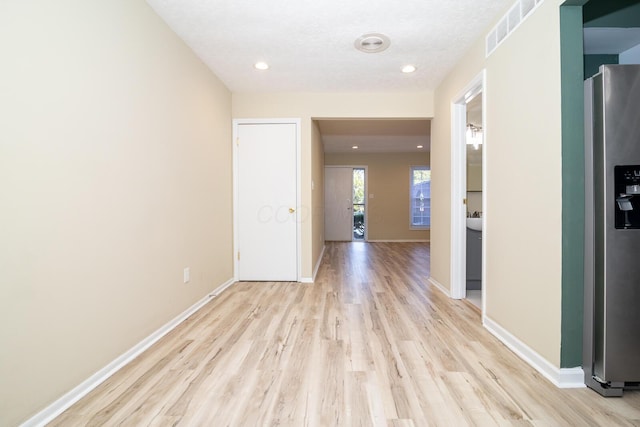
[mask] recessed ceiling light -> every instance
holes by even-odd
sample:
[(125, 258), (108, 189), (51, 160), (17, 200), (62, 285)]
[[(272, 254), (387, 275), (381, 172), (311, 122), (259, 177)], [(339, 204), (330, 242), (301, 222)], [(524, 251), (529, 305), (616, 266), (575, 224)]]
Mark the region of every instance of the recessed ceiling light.
[(390, 39), (386, 35), (379, 33), (369, 33), (361, 36), (354, 42), (354, 46), (359, 50), (366, 53), (375, 53), (383, 51), (387, 49), (390, 45)]
[(353, 150), (360, 148), (356, 145), (355, 145), (351, 147), (353, 148), (351, 149), (355, 149)]
[(254, 67), (259, 70), (265, 70), (269, 69), (269, 65), (265, 62), (258, 62), (254, 64)]
[(417, 145), (417, 147), (415, 148), (422, 149), (423, 147), (423, 145)]
[(413, 65), (407, 65), (403, 67), (402, 70), (403, 73), (412, 73), (416, 71), (416, 67)]

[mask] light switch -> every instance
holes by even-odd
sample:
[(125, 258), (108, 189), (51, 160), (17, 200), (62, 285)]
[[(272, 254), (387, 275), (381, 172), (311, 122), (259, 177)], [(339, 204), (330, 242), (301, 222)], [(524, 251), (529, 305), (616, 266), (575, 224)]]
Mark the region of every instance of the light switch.
[(373, 199), (374, 198), (374, 194), (372, 193), (370, 193), (369, 196), (370, 199)]
[(183, 273), (183, 281), (185, 284), (189, 282), (190, 280), (190, 269), (189, 267), (185, 267)]

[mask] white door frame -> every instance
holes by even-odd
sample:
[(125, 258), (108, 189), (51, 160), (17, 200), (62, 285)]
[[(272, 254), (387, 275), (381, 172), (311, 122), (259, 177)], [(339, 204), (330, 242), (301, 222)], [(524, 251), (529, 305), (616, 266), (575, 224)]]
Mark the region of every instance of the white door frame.
[(275, 118), (273, 119), (233, 119), (233, 132), (232, 136), (233, 158), (233, 250), (234, 269), (233, 272), (234, 280), (238, 282), (238, 246), (239, 242), (238, 225), (238, 181), (239, 177), (238, 158), (238, 126), (246, 124), (292, 124), (296, 125), (296, 184), (297, 191), (296, 198), (296, 210), (295, 215), (297, 240), (296, 247), (297, 281), (301, 281), (301, 222), (305, 213), (301, 212), (301, 129), (301, 118)]
[(455, 299), (461, 299), (466, 297), (466, 195), (467, 188), (466, 177), (466, 103), (472, 98), (482, 92), (483, 147), (482, 166), (482, 200), (483, 206), (482, 225), (482, 313), (485, 313), (486, 299), (486, 217), (487, 213), (486, 194), (486, 160), (487, 156), (486, 99), (486, 72), (484, 68), (454, 99), (451, 105), (451, 133), (452, 137), (451, 148), (451, 261), (450, 265), (451, 287), (451, 297)]
[[(360, 169), (364, 169), (365, 173), (364, 186), (364, 195), (365, 213), (364, 211), (365, 230), (364, 241), (367, 242), (368, 240), (368, 232), (369, 228), (368, 217), (369, 204), (368, 199), (369, 199), (368, 192), (368, 165), (325, 165), (325, 168), (341, 168)], [(353, 211), (352, 209), (351, 222), (351, 241), (354, 241), (353, 236)], [(353, 196), (353, 178), (351, 187), (352, 195)], [(351, 203), (353, 206), (353, 198), (351, 196)]]

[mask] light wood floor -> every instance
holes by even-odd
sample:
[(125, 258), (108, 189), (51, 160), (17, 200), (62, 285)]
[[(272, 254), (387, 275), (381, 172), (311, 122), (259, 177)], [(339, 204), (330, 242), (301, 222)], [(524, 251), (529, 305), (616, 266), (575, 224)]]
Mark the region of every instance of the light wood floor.
[(408, 243), (329, 243), (315, 284), (242, 282), (232, 286), (142, 355), (52, 422), (53, 426), (99, 425), (208, 426), (463, 426), (468, 425), (535, 426), (640, 426), (640, 392), (626, 392), (624, 398), (603, 398), (588, 389), (562, 390), (555, 388), (482, 328), (479, 311), (468, 302), (450, 300), (428, 284), (429, 245)]

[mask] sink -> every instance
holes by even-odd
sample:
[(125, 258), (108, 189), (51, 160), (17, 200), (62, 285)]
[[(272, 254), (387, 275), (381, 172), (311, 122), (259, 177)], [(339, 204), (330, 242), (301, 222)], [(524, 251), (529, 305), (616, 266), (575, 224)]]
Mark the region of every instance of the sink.
[(467, 223), (466, 223), (468, 228), (474, 230), (478, 231), (482, 231), (482, 218), (466, 218)]

